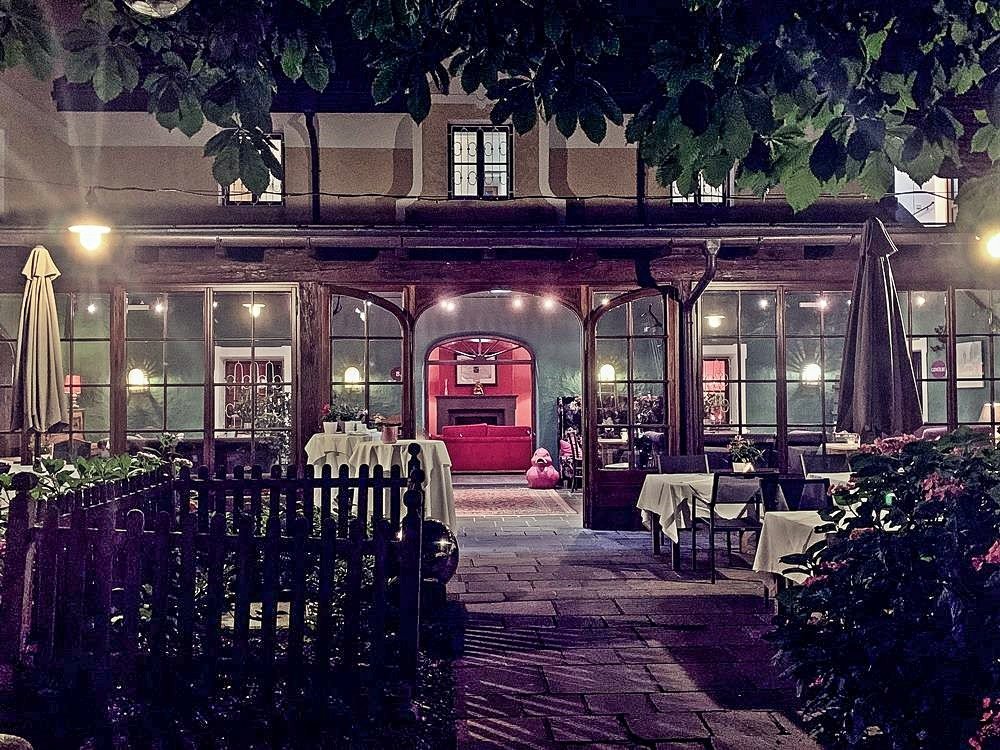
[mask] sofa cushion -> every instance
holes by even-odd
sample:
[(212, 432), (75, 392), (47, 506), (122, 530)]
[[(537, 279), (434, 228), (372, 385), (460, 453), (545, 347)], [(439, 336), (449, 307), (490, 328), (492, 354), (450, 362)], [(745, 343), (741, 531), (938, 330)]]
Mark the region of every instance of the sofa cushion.
[(531, 438), (531, 428), (526, 426), (502, 425), (489, 425), (487, 428), (487, 436), (497, 438)]
[(442, 435), (445, 439), (450, 438), (487, 437), (487, 426), (484, 422), (480, 424), (456, 425), (446, 426), (442, 428)]

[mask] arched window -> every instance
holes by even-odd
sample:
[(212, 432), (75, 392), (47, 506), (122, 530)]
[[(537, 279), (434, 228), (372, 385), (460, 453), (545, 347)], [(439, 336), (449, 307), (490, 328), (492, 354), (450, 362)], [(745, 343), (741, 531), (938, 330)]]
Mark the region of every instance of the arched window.
[(331, 354), (331, 397), (355, 410), (366, 410), (370, 420), (379, 415), (392, 422), (401, 423), (405, 420), (403, 398), (404, 387), (403, 330), (398, 316), (402, 306), (402, 294), (385, 294), (378, 297), (335, 293), (331, 295), (330, 318)]

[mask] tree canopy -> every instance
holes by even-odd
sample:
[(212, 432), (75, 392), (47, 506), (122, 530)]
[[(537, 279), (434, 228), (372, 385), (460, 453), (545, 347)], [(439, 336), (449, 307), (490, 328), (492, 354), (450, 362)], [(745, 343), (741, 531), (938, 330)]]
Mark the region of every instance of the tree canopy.
[[(692, 193), (700, 177), (717, 187), (735, 167), (738, 186), (761, 193), (780, 184), (796, 211), (852, 182), (875, 199), (892, 190), (895, 167), (922, 184), (934, 175), (952, 176), (974, 164), (978, 176), (962, 181), (959, 219), (974, 227), (1000, 220), (1000, 5), (994, 0), (912, 0), (901, 4), (864, 0), (663, 0), (641, 3), (615, 0), (197, 0), (169, 19), (150, 19), (113, 0), (84, 0), (81, 18), (60, 38), (65, 76), (72, 82), (89, 83), (104, 102), (140, 88), (161, 126), (193, 135), (208, 121), (222, 128), (205, 146), (217, 181), (226, 186), (239, 177), (256, 194), (266, 189), (269, 172), (281, 172), (267, 144), (273, 98), (279, 85), (300, 79), (320, 93), (336, 78), (338, 57), (362, 53), (374, 72), (372, 96), (379, 103), (399, 99), (417, 122), (429, 114), (432, 87), (445, 93), (454, 84), (471, 93), (482, 89), (493, 103), (492, 120), (527, 132), (542, 118), (568, 137), (579, 128), (593, 142), (604, 140), (608, 121), (622, 125), (660, 181)], [(38, 0), (0, 0), (0, 68), (25, 63), (40, 74), (55, 54)]]

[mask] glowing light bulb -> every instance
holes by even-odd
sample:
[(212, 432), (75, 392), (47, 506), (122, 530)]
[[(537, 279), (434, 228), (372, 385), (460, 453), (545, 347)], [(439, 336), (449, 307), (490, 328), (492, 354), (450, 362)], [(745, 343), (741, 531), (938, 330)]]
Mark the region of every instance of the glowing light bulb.
[(456, 310), (456, 303), (452, 300), (446, 299), (441, 301), (441, 305), (443, 309), (450, 312)]
[(725, 319), (725, 316), (720, 314), (710, 314), (705, 316), (706, 324), (711, 328), (716, 329), (720, 328), (722, 324)]
[(111, 230), (109, 226), (101, 224), (74, 224), (67, 229), (77, 235), (80, 245), (85, 249), (89, 251), (96, 251), (102, 244), (104, 235), (109, 234)]
[(554, 298), (550, 297), (545, 297), (543, 300), (542, 305), (545, 310), (552, 310), (556, 307), (556, 302)]
[(822, 369), (818, 363), (808, 363), (802, 367), (800, 374), (800, 379), (803, 383), (812, 385), (819, 383), (822, 376)]
[(347, 383), (357, 383), (361, 382), (361, 374), (359, 368), (352, 366), (345, 368), (344, 377), (344, 381)]
[(986, 247), (987, 252), (991, 257), (1000, 259), (1000, 231), (994, 234), (987, 240)]
[(914, 302), (915, 306), (920, 307), (924, 306), (926, 303), (926, 298), (922, 295), (917, 294), (914, 298)]
[(97, 307), (95, 303), (89, 303), (86, 308), (86, 311), (90, 314), (95, 314), (97, 310)]
[(252, 318), (259, 318), (263, 310), (267, 306), (263, 303), (243, 303), (242, 306), (247, 309)]
[(616, 369), (611, 363), (606, 363), (601, 365), (598, 372), (598, 380), (601, 382), (613, 382), (616, 377)]
[(769, 305), (769, 300), (766, 298), (760, 298), (757, 303), (759, 309), (763, 310), (768, 309)]
[(131, 369), (127, 374), (127, 384), (130, 391), (141, 392), (149, 390), (149, 381), (148, 374), (141, 368), (136, 367)]

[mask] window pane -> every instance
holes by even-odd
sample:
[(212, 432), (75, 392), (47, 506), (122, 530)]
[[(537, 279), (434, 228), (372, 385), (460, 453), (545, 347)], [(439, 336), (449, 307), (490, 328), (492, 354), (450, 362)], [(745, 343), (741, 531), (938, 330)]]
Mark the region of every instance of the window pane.
[(818, 335), (820, 331), (820, 317), (821, 295), (814, 293), (787, 293), (785, 297), (785, 318), (784, 322), (786, 335)]
[(741, 305), (741, 332), (742, 336), (774, 335), (776, 330), (776, 295), (772, 292), (743, 292)]
[(612, 339), (597, 340), (596, 351), (597, 377), (599, 382), (608, 381), (624, 381), (628, 379), (628, 352), (626, 340)]
[(980, 388), (976, 382), (960, 382), (957, 393), (958, 399), (958, 422), (967, 424), (980, 422), (980, 416), (983, 412), (984, 406), (989, 404), (993, 399), (989, 382), (983, 382)]
[(165, 362), (168, 383), (196, 384), (203, 383), (205, 379), (204, 364), (204, 343), (200, 341), (169, 341), (164, 344)]
[(703, 336), (732, 336), (736, 334), (737, 320), (738, 292), (711, 292), (703, 295), (701, 304), (702, 326)]
[(910, 326), (912, 334), (932, 334), (943, 335), (945, 323), (946, 296), (945, 292), (911, 292), (909, 296), (910, 310)]
[(821, 424), (822, 411), (821, 394), (821, 388), (817, 385), (806, 386), (798, 383), (789, 382), (787, 386), (787, 403), (788, 421), (790, 425), (814, 425)]
[(990, 302), (990, 292), (982, 290), (956, 290), (955, 296), (956, 316), (956, 332), (960, 334), (967, 333), (987, 333), (991, 332), (996, 316)]
[(127, 298), (126, 325), (127, 337), (133, 339), (159, 339), (163, 336), (165, 314), (168, 308), (168, 302), (163, 294), (137, 292), (128, 294)]
[(751, 425), (772, 425), (776, 423), (776, 406), (777, 388), (775, 383), (749, 383), (744, 386), (745, 394), (744, 404), (745, 418), (745, 423)]
[(745, 358), (744, 378), (752, 380), (773, 380), (776, 376), (776, 341), (772, 339), (745, 339), (743, 346), (743, 350)]
[(365, 335), (365, 319), (369, 314), (374, 315), (375, 306), (367, 306), (363, 300), (352, 297), (337, 295), (331, 300), (331, 335), (337, 337), (361, 337)]
[(369, 345), (368, 380), (373, 382), (400, 380), (393, 375), (401, 373), (402, 357), (402, 350), (400, 341), (370, 340)]
[(167, 337), (178, 339), (195, 339), (204, 340), (204, 295), (200, 293), (174, 293), (169, 296), (167, 314)]
[(850, 294), (845, 292), (829, 292), (823, 294), (819, 301), (823, 315), (824, 335), (845, 335), (850, 312)]
[(77, 300), (76, 317), (74, 321), (74, 338), (110, 338), (110, 322), (109, 299), (108, 295), (80, 295)]
[[(108, 342), (81, 342), (77, 341), (72, 343), (72, 362), (73, 374), (81, 375), (83, 383), (98, 385), (110, 383), (110, 351)], [(64, 366), (68, 372), (70, 365), (70, 359), (64, 359)]]
[(253, 320), (250, 306), (254, 303), (253, 295), (246, 293), (219, 292), (214, 295), (214, 301), (218, 305), (213, 309), (214, 332), (217, 342), (247, 342), (251, 339)]
[(167, 407), (166, 430), (175, 432), (179, 431), (186, 432), (194, 430), (202, 430), (204, 425), (203, 390), (202, 386), (188, 387), (175, 387), (166, 388), (166, 403)]
[(22, 294), (4, 293), (0, 295), (0, 338), (16, 340), (20, 317), (20, 311), (22, 300)]
[(253, 308), (243, 308), (243, 316), (252, 319), (255, 339), (260, 341), (289, 338), (292, 334), (291, 311), (292, 297), (287, 293), (259, 293), (254, 293), (252, 302)]
[(392, 422), (402, 422), (402, 385), (374, 385), (370, 388), (369, 403), (369, 417), (372, 421), (376, 415), (381, 415)]
[(627, 324), (627, 305), (618, 305), (604, 312), (599, 319), (596, 326), (596, 334), (598, 337), (621, 336), (627, 335), (628, 331)]
[(632, 377), (635, 380), (652, 380), (661, 381), (665, 378), (664, 361), (664, 340), (659, 338), (650, 338), (646, 339), (632, 339), (633, 350)]
[(78, 398), (79, 411), (83, 413), (84, 431), (88, 435), (91, 431), (106, 432), (110, 429), (110, 387), (88, 387), (84, 385)]
[(650, 384), (638, 384), (634, 386), (633, 411), (633, 424), (640, 425), (654, 425), (663, 423), (665, 415), (664, 404), (664, 391), (662, 385)]
[(645, 297), (635, 300), (631, 303), (633, 320), (633, 336), (663, 336), (665, 329), (665, 317), (662, 297), (658, 295)]
[(164, 395), (163, 389), (154, 387), (143, 390), (133, 389), (128, 392), (126, 419), (128, 430), (151, 431), (162, 431), (164, 427), (163, 405)]
[(820, 338), (795, 338), (786, 340), (786, 377), (790, 383), (802, 381), (809, 382), (819, 381), (822, 377), (822, 368), (820, 342)]
[(918, 390), (922, 395), (927, 394), (923, 406), (924, 421), (931, 424), (938, 423), (945, 423), (947, 419), (947, 384), (943, 381), (918, 382)]
[(390, 312), (376, 305), (368, 305), (367, 311), (368, 334), (371, 336), (383, 337), (387, 336), (392, 337), (401, 337), (402, 333), (400, 324), (396, 317)]
[(365, 341), (361, 339), (350, 339), (346, 340), (333, 340), (332, 345), (332, 376), (334, 382), (347, 382), (362, 383), (365, 377)]

